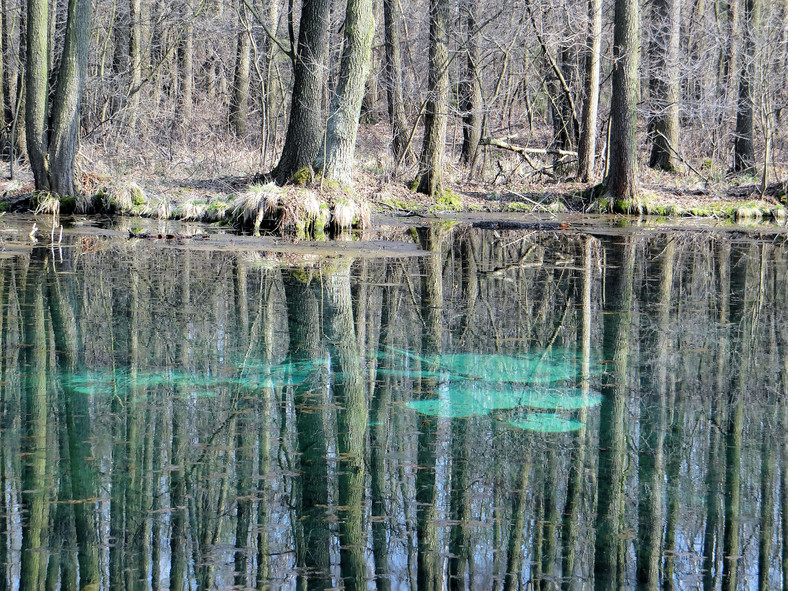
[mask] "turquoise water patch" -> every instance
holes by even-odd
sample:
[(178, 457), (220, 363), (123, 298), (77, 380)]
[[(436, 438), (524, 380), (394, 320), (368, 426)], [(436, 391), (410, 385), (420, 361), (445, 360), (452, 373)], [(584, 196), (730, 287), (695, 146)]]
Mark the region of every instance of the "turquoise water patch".
[(529, 413), (525, 418), (509, 420), (508, 424), (513, 427), (525, 430), (544, 433), (564, 433), (576, 431), (582, 428), (584, 425), (581, 421), (570, 420), (551, 413)]

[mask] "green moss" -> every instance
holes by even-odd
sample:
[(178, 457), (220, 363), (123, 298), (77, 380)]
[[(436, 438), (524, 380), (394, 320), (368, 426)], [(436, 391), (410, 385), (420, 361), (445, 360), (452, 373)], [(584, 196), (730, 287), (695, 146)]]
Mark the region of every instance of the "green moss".
[(462, 210), (462, 199), (458, 196), (450, 189), (444, 189), (437, 197), (437, 204), (430, 209), (441, 210)]
[(310, 167), (304, 167), (297, 171), (293, 174), (292, 179), (293, 184), (303, 187), (306, 186), (312, 182), (314, 177), (314, 173)]
[(64, 197), (60, 199), (60, 212), (64, 214), (72, 214), (76, 210), (77, 202), (77, 197)]
[(412, 192), (416, 192), (418, 189), (420, 182), (420, 177), (416, 176), (418, 177), (414, 178), (412, 182), (410, 183), (409, 188)]
[(704, 207), (697, 207), (689, 210), (689, 214), (698, 217), (714, 217), (714, 212), (710, 208)]
[(8, 201), (0, 201), (0, 212), (4, 212), (7, 211), (10, 205)]
[(147, 201), (146, 197), (144, 193), (140, 187), (133, 182), (129, 187), (129, 192), (131, 197), (132, 205), (135, 207), (143, 207), (147, 205)]

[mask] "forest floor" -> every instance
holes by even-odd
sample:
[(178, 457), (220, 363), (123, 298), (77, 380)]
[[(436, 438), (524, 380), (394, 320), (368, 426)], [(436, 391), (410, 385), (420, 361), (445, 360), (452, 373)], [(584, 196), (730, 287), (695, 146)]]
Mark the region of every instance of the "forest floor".
[[(150, 144), (113, 148), (92, 144), (81, 147), (78, 162), (78, 175), (84, 195), (71, 209), (164, 218), (222, 222), (243, 220), (249, 226), (260, 212), (258, 222), (275, 210), (289, 211), (291, 219), (299, 213), (283, 204), (317, 202), (334, 213), (338, 204), (351, 202), (356, 222), (367, 221), (372, 213), (400, 216), (432, 216), (447, 212), (483, 212), (530, 213), (558, 216), (563, 213), (605, 213), (614, 211), (614, 204), (588, 197), (593, 187), (556, 174), (550, 161), (523, 162), (515, 153), (489, 149), (482, 162), (482, 172), (471, 179), (450, 155), (445, 173), (447, 195), (439, 203), (408, 188), (416, 172), (414, 165), (402, 166), (394, 175), (394, 164), (388, 150), (388, 126), (380, 124), (360, 127), (353, 191), (349, 192), (319, 179), (302, 187), (274, 188), (258, 174), (272, 166), (260, 151), (241, 141), (232, 142), (219, 137), (191, 136), (186, 143), (162, 145)], [(641, 213), (667, 217), (691, 216), (716, 219), (786, 222), (786, 170), (777, 170), (777, 179), (762, 193), (760, 179), (750, 176), (731, 177), (707, 163), (681, 173), (659, 173), (640, 165)], [(0, 210), (51, 212), (52, 202), (33, 194), (32, 177), (28, 168), (18, 165), (14, 181), (3, 175), (0, 181)], [(449, 155), (457, 145), (456, 132)]]

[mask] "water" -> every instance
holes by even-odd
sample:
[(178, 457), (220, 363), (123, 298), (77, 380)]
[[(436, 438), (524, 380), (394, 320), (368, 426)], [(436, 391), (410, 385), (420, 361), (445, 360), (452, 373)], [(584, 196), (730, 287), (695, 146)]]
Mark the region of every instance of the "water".
[(788, 556), (788, 438), (786, 284), (788, 253), (783, 236), (726, 232), (619, 232), (602, 227), (587, 233), (459, 226), (416, 227), (370, 259), (345, 246), (319, 257), (301, 251), (212, 248), (212, 243), (112, 239), (68, 232), (61, 248), (17, 246), (0, 259), (1, 322), (0, 589), (327, 589), (659, 589), (777, 588)]

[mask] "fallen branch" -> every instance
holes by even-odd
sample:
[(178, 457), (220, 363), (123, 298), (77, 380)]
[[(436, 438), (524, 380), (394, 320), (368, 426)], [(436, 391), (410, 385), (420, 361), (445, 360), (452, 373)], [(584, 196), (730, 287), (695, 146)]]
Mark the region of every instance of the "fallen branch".
[(489, 137), (480, 139), (479, 145), (488, 145), (515, 152), (527, 158), (527, 154), (537, 154), (563, 156), (578, 156), (578, 152), (557, 149), (529, 148), (508, 143), (508, 142)]

